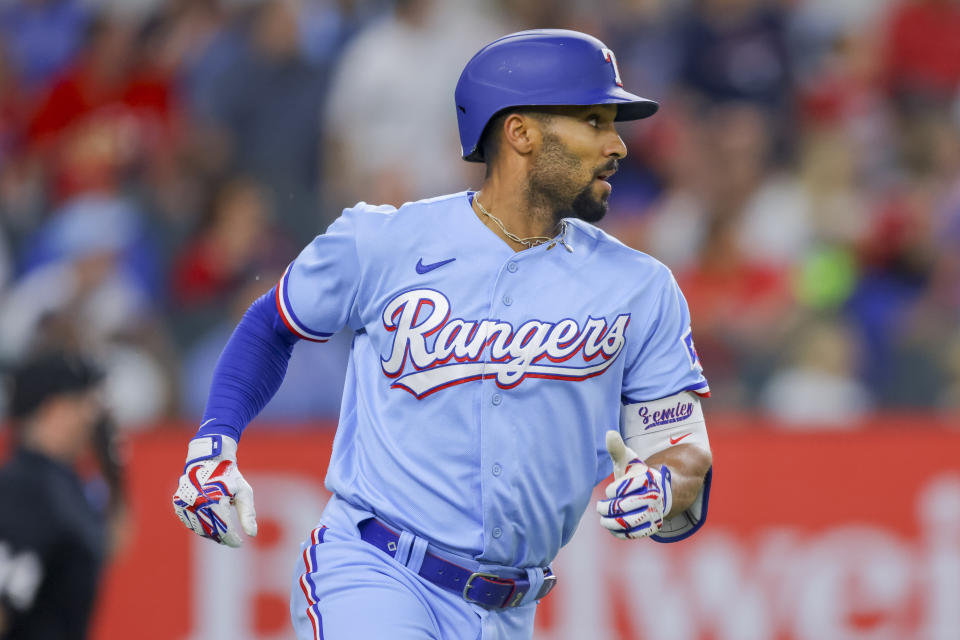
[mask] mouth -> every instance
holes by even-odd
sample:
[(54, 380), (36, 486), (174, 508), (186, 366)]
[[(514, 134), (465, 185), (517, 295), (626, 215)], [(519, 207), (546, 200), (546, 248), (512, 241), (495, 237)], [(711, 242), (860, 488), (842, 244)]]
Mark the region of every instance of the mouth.
[(608, 182), (610, 177), (611, 177), (616, 173), (618, 168), (616, 166), (607, 168), (603, 171), (597, 174), (595, 178), (604, 182)]
[(612, 190), (612, 186), (609, 181), (609, 179), (615, 172), (615, 170), (611, 170), (600, 173), (596, 176), (596, 181), (600, 183), (600, 187), (605, 193), (607, 196)]

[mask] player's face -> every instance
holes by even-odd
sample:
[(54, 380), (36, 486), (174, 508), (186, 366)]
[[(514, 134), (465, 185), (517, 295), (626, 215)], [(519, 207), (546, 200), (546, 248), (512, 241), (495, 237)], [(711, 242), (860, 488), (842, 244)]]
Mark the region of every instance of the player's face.
[(542, 122), (542, 143), (529, 176), (528, 195), (532, 201), (545, 205), (554, 211), (555, 218), (574, 217), (590, 222), (600, 221), (606, 213), (611, 186), (606, 180), (617, 170), (618, 160), (626, 156), (626, 147), (614, 128), (616, 105), (599, 105), (590, 107), (560, 107), (550, 110), (552, 117)]

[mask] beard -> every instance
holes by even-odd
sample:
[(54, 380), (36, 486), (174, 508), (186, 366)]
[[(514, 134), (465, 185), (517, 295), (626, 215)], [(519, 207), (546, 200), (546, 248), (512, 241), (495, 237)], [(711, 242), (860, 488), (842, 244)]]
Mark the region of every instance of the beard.
[(570, 151), (557, 135), (547, 131), (544, 135), (542, 150), (530, 173), (526, 189), (526, 197), (531, 210), (549, 212), (554, 223), (558, 223), (563, 218), (576, 218), (591, 223), (598, 222), (605, 216), (608, 206), (606, 193), (598, 197), (593, 191), (593, 181), (600, 172), (616, 168), (616, 160), (612, 159), (607, 165), (593, 172), (584, 185), (570, 178), (582, 174), (582, 161)]

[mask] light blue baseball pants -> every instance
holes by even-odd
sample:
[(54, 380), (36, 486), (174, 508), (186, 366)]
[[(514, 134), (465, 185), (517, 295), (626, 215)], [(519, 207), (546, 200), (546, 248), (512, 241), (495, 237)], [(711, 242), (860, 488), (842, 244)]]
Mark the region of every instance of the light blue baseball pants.
[(409, 568), (375, 547), (360, 539), (356, 523), (370, 516), (334, 496), (325, 509), (321, 523), (303, 544), (294, 570), (291, 600), (291, 616), (298, 640), (354, 640), (358, 638), (405, 640), (526, 640), (532, 637), (536, 603), (492, 611), (467, 602), (459, 595), (426, 581)]

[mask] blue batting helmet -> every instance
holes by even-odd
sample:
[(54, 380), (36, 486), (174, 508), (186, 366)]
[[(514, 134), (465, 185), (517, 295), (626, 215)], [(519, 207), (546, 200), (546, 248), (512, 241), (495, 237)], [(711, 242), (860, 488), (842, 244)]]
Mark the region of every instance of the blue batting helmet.
[(599, 40), (586, 34), (569, 30), (544, 29), (523, 31), (505, 36), (483, 47), (464, 67), (455, 90), (455, 98), (463, 159), (468, 161), (484, 162), (479, 144), (485, 128), (492, 117), (505, 108), (527, 106), (617, 104), (617, 121), (645, 118), (657, 112), (658, 103), (624, 91), (614, 53)]

